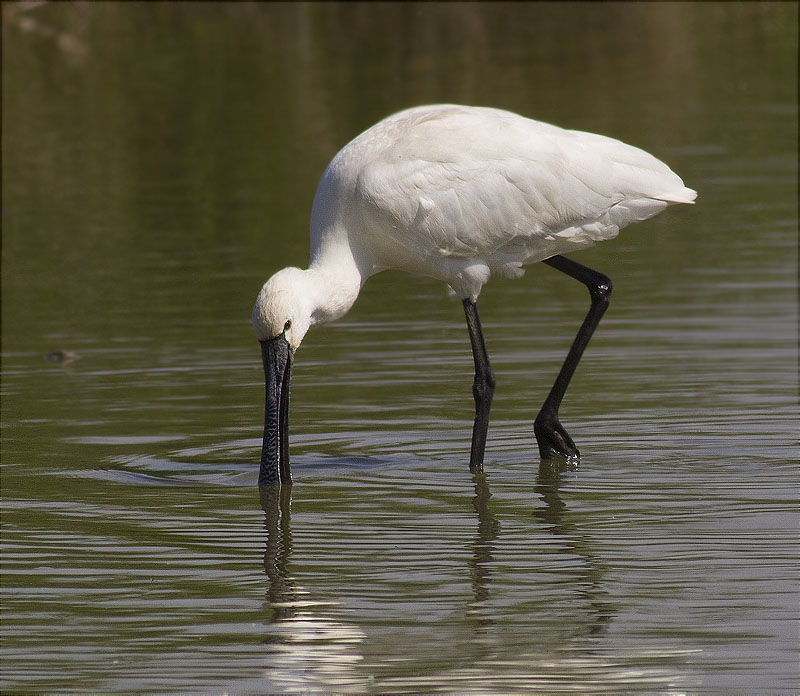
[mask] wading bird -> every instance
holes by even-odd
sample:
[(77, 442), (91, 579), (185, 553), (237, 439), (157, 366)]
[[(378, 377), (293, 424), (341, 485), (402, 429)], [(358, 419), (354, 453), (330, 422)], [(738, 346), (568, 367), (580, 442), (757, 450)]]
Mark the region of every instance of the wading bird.
[(285, 268), (269, 278), (258, 294), (251, 320), (261, 345), (266, 387), (265, 419), (258, 485), (290, 482), (288, 435), (290, 385), (294, 355), (310, 326), (339, 319), (351, 308), (368, 276), (389, 268), (442, 280), (462, 299), (475, 367), (473, 389), (475, 413), (469, 466), (479, 470), (483, 464), (490, 409), (495, 381), (484, 341), (476, 302), (492, 272), (515, 278), (523, 274), (523, 265), (541, 261), (587, 285), (592, 305), (533, 426), (541, 457), (579, 457), (578, 449), (558, 419), (559, 407), (574, 371), (610, 300), (610, 278), (561, 255), (616, 236), (623, 226), (652, 217), (672, 203), (692, 203), (697, 194), (662, 162), (640, 149), (601, 135), (563, 129), (499, 109), (450, 105), (432, 105), (408, 109), (384, 119), (355, 138), (334, 157), (321, 178), (312, 207), (309, 269)]

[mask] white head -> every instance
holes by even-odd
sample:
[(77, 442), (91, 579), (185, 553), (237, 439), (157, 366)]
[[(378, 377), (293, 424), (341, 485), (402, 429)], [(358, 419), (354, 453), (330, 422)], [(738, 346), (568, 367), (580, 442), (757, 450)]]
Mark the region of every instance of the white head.
[(287, 267), (276, 273), (264, 284), (257, 298), (252, 315), (252, 322), (259, 341), (269, 340), (283, 333), (287, 341), (294, 351), (298, 348), (310, 326), (312, 313), (314, 308), (307, 275), (308, 271), (293, 267)]

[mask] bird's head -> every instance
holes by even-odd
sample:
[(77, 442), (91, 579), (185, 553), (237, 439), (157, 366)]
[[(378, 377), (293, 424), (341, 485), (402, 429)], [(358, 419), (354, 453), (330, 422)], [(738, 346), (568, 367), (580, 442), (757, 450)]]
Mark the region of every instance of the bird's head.
[(264, 430), (259, 478), (259, 485), (289, 484), (290, 480), (288, 440), (289, 396), (294, 355), (310, 326), (313, 306), (307, 272), (290, 266), (278, 272), (266, 282), (259, 293), (252, 314), (253, 325), (261, 346), (266, 392)]
[(293, 267), (287, 267), (276, 273), (264, 284), (259, 293), (253, 310), (252, 321), (258, 340), (262, 342), (270, 340), (282, 335), (293, 351), (298, 348), (310, 326), (312, 310), (306, 278), (306, 271)]
[(257, 297), (252, 316), (253, 325), (261, 346), (266, 388), (265, 421), (259, 484), (290, 483), (288, 439), (289, 395), (294, 355), (312, 324), (335, 320), (345, 314), (357, 297), (362, 276), (352, 264), (349, 268), (345, 263), (335, 264), (333, 272), (325, 273), (314, 267), (304, 270), (293, 267), (285, 268), (274, 275), (264, 284)]

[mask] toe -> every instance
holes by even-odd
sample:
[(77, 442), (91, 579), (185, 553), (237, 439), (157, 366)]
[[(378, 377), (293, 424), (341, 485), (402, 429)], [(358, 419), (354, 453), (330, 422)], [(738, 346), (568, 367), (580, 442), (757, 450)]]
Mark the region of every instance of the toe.
[(559, 458), (570, 459), (578, 458), (580, 454), (578, 449), (567, 432), (557, 420), (549, 422), (537, 420), (534, 425), (535, 433), (539, 447), (541, 457), (544, 459)]

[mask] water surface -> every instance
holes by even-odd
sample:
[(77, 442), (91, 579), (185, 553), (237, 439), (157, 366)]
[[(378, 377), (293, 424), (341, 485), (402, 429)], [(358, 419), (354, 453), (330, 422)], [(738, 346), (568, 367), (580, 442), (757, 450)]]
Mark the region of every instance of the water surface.
[[(603, 4), (338, 5), (107, 4), (4, 5), (2, 326), (2, 689), (4, 693), (796, 693), (797, 668), (797, 6), (793, 4)], [(469, 473), (472, 363), (461, 308), (437, 282), (389, 272), (372, 278), (344, 320), (310, 332), (296, 358), (291, 428), (294, 486), (280, 495), (256, 490), (264, 378), (248, 314), (260, 285), (278, 267), (305, 264), (310, 203), (321, 170), (340, 146), (382, 116), (409, 105), (443, 101), (495, 105), (541, 119), (620, 137), (665, 159), (699, 194), (697, 206), (676, 207), (575, 258), (612, 276), (615, 296), (565, 399), (561, 417), (584, 454), (578, 466), (540, 465), (531, 424), (588, 305), (585, 289), (546, 266), (531, 267), (522, 281), (491, 280), (480, 300), (482, 320), (497, 379), (484, 475)], [(45, 359), (55, 349), (78, 356), (62, 363)]]

